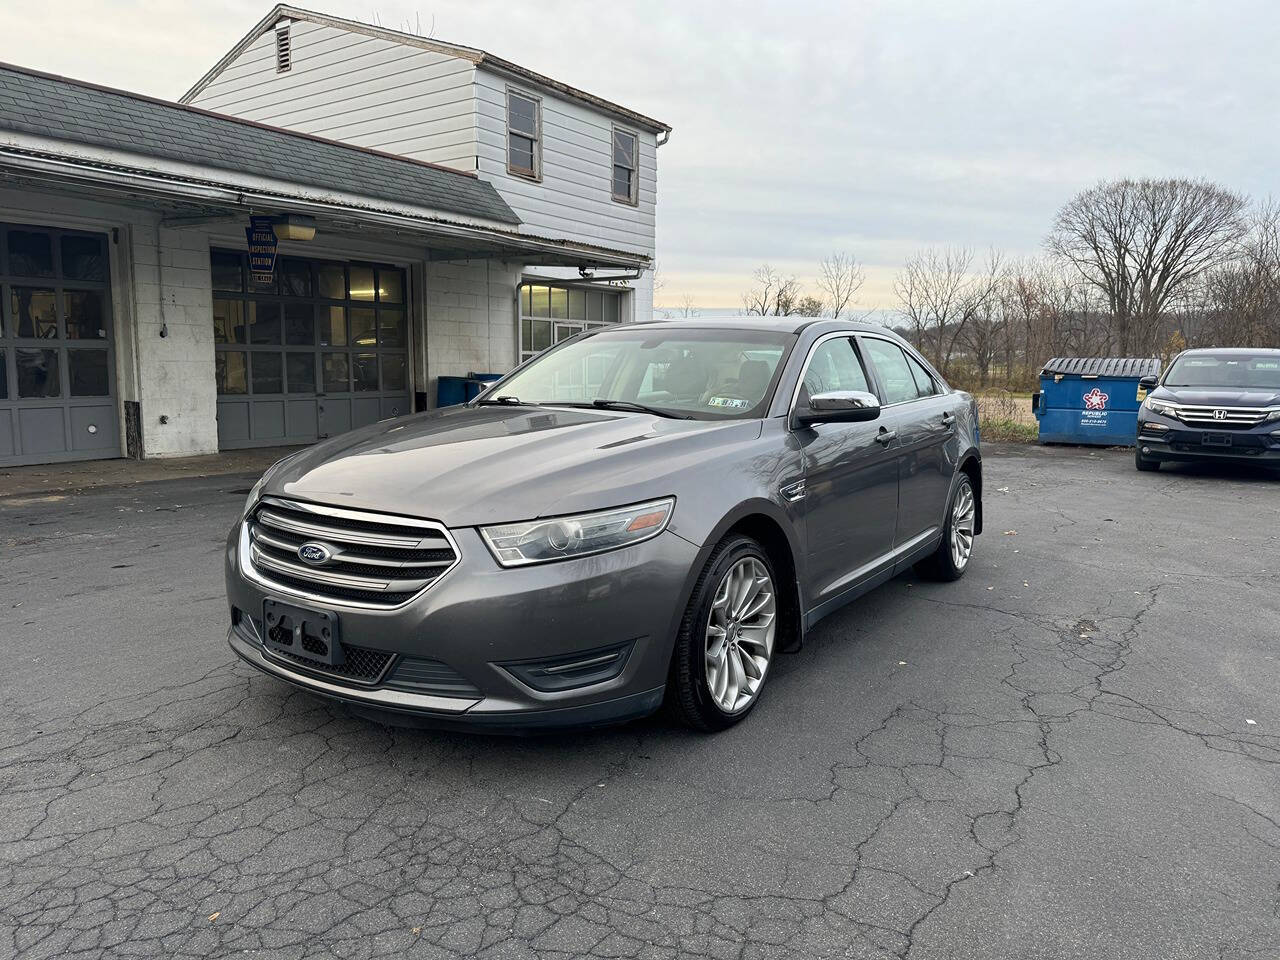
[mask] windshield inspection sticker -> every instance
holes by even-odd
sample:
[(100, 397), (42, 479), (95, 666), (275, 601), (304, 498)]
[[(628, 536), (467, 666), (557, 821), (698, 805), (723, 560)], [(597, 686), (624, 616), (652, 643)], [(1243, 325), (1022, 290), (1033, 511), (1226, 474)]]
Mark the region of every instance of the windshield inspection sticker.
[(729, 397), (712, 397), (707, 401), (709, 406), (739, 409), (751, 407), (749, 401), (737, 398)]

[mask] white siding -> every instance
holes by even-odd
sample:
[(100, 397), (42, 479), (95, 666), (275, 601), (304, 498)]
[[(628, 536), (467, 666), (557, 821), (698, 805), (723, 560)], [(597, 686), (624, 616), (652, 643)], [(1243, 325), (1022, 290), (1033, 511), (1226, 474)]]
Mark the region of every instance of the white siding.
[(476, 169), (476, 128), (474, 102), (474, 66), (468, 60), (300, 20), (291, 25), (292, 69), (276, 73), (275, 31), (267, 31), (190, 101), (202, 108), (472, 172)]
[[(479, 173), (493, 184), (524, 222), (520, 232), (584, 242), (653, 256), (655, 251), (656, 159), (656, 136), (620, 121), (616, 124), (638, 134), (639, 174), (638, 206), (612, 200), (612, 132), (615, 122), (610, 116), (574, 101), (558, 99), (548, 92), (508, 80), (481, 67), (476, 72)], [(508, 173), (506, 155), (506, 93), (509, 86), (542, 98), (542, 177), (539, 183)]]

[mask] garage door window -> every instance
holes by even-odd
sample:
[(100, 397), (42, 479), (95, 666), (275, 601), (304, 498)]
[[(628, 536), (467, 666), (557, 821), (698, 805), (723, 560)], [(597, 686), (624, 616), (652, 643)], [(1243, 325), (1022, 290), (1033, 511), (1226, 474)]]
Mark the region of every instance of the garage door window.
[(520, 313), (520, 358), (522, 362), (553, 345), (588, 329), (594, 329), (620, 322), (622, 292), (542, 285), (525, 285), (521, 290)]

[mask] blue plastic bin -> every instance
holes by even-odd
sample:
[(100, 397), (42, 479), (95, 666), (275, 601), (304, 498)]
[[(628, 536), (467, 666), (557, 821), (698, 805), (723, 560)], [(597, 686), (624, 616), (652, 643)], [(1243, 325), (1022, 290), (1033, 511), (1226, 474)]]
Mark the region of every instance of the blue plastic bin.
[(1137, 412), (1146, 393), (1139, 388), (1139, 379), (1145, 376), (1159, 376), (1162, 366), (1157, 358), (1054, 358), (1044, 365), (1040, 378), (1041, 390), (1032, 397), (1033, 411), (1039, 422), (1039, 442), (1044, 443), (1065, 443), (1110, 446), (1134, 446), (1136, 438)]

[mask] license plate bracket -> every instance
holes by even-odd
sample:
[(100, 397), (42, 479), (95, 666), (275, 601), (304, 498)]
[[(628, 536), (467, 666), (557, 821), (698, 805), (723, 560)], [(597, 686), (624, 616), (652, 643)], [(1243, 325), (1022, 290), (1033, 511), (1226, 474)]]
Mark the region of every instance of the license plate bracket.
[(267, 598), (263, 605), (264, 644), (271, 651), (297, 657), (301, 657), (331, 666), (341, 666), (345, 661), (341, 642), (338, 615), (332, 612), (301, 607)]
[(1202, 444), (1208, 446), (1219, 446), (1228, 447), (1232, 445), (1232, 439), (1230, 434), (1226, 433), (1221, 433), (1205, 432), (1202, 437)]

